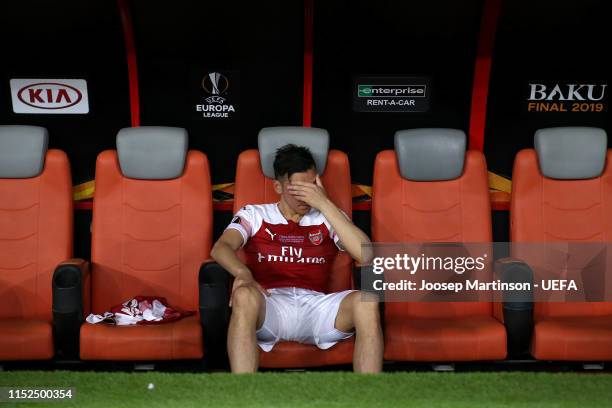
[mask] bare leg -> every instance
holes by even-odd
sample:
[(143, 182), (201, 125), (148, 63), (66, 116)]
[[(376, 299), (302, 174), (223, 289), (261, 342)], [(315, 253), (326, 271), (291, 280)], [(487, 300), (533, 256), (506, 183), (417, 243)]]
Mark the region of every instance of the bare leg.
[(353, 360), (353, 368), (355, 372), (368, 373), (376, 373), (382, 371), (383, 349), (383, 339), (377, 298), (370, 294), (362, 292), (353, 292), (344, 298), (341, 303), (335, 323), (336, 329), (345, 332), (349, 332), (354, 328), (356, 332), (355, 346)]
[(243, 286), (236, 289), (233, 294), (232, 301), (232, 313), (229, 326), (228, 335), (228, 341), (227, 345), (231, 369), (233, 373), (249, 373), (256, 372), (259, 364), (259, 352), (256, 337), (256, 330), (262, 325), (265, 318), (265, 302), (263, 296), (257, 289), (252, 287)]

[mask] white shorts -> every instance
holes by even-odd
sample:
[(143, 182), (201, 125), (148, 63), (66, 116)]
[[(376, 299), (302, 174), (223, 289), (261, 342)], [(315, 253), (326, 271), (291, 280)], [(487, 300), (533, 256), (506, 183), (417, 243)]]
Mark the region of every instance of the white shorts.
[(340, 331), (335, 328), (335, 320), (342, 300), (354, 290), (349, 290), (328, 294), (305, 289), (293, 288), (279, 288), (269, 289), (270, 296), (265, 296), (266, 306), (265, 320), (261, 328), (256, 333), (257, 341), (262, 350), (269, 352), (278, 341), (294, 341), (306, 344), (312, 344), (321, 349), (328, 349), (341, 340), (349, 338), (354, 334)]

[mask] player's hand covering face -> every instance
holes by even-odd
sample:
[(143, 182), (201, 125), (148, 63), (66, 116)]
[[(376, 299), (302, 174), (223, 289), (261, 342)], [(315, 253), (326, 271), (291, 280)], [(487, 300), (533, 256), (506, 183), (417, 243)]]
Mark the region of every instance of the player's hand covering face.
[(320, 210), (322, 206), (328, 202), (327, 193), (318, 175), (315, 175), (313, 181), (306, 181), (298, 179), (291, 180), (286, 186), (288, 193), (300, 204)]

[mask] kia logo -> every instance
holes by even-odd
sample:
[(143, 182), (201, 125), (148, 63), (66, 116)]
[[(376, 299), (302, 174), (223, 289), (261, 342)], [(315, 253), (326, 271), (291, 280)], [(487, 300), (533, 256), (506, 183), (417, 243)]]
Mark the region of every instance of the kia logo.
[(82, 99), (82, 93), (76, 88), (72, 86), (60, 83), (52, 82), (42, 82), (28, 85), (20, 89), (17, 94), (18, 99), (23, 103), (32, 107), (43, 109), (64, 109), (78, 104)]

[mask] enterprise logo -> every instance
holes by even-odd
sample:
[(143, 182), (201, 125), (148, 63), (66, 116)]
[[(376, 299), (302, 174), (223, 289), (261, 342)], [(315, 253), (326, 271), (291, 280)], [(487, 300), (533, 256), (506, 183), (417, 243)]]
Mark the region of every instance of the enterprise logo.
[(358, 84), (358, 97), (368, 98), (385, 97), (383, 98), (396, 97), (426, 97), (426, 85), (364, 85)]

